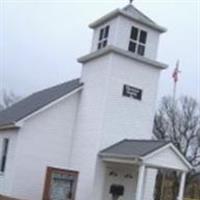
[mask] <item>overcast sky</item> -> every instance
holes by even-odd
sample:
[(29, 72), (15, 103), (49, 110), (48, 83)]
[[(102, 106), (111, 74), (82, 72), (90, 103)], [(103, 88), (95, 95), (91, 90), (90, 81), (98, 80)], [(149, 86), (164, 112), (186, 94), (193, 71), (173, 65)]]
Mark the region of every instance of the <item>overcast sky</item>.
[[(88, 28), (88, 24), (105, 14), (114, 9), (126, 6), (129, 0), (27, 0), (0, 0), (0, 90), (4, 89), (11, 90), (20, 96), (24, 96), (36, 91), (80, 76), (81, 70), (81, 65), (76, 62), (77, 58), (88, 53), (91, 47), (92, 31)], [(168, 69), (162, 72), (159, 91), (159, 98), (164, 95), (172, 94), (172, 81), (171, 74), (179, 57), (181, 72), (178, 84), (178, 96), (185, 94), (190, 95), (200, 100), (200, 0), (137, 0), (133, 2), (136, 7), (159, 24), (167, 28), (169, 31), (161, 36), (158, 54), (158, 60), (169, 65)]]

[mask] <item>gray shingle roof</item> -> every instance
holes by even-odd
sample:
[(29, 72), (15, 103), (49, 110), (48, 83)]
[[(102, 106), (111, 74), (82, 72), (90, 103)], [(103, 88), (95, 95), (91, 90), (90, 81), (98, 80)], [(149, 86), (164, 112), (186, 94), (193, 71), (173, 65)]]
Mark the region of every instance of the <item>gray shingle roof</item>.
[(97, 20), (89, 25), (90, 28), (95, 28), (100, 25), (105, 23), (109, 20), (110, 20), (119, 15), (123, 16), (132, 20), (143, 24), (158, 31), (162, 33), (167, 31), (166, 30), (164, 27), (163, 27), (159, 25), (152, 20), (140, 11), (137, 9), (132, 5), (129, 5), (121, 9), (117, 9), (111, 12)]
[(68, 82), (63, 83), (47, 89), (34, 93), (26, 98), (23, 99), (17, 103), (6, 109), (0, 112), (0, 126), (10, 125), (15, 123), (45, 106), (54, 101), (62, 97), (83, 85), (80, 81), (79, 79), (75, 79)]
[(137, 8), (132, 5), (129, 5), (125, 7), (121, 10), (123, 11), (127, 14), (128, 14), (139, 21), (142, 21), (148, 23), (148, 24), (157, 25), (155, 22), (143, 13), (137, 9)]
[(126, 140), (128, 139), (121, 141), (101, 151), (100, 150), (100, 155), (109, 155), (113, 156), (131, 158), (135, 157), (137, 158), (142, 157), (153, 152), (154, 151), (170, 143), (165, 141), (149, 140)]

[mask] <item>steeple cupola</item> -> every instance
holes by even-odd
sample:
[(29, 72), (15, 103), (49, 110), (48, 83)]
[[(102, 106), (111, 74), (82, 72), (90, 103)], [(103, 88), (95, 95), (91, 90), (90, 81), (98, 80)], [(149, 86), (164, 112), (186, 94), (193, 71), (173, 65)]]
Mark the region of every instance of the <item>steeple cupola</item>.
[(153, 21), (138, 10), (134, 6), (130, 4), (125, 7), (121, 9), (117, 9), (102, 17), (89, 25), (94, 31), (91, 52), (94, 52), (102, 49), (108, 46), (112, 46), (118, 48), (122, 50), (128, 51), (136, 55), (143, 56), (150, 59), (155, 60), (156, 58), (159, 39), (160, 34), (166, 31), (166, 29), (158, 25)]
[(78, 59), (79, 62), (83, 64), (81, 80), (84, 84), (84, 90), (81, 97), (81, 103), (83, 104), (84, 112), (89, 113), (85, 116), (83, 113), (84, 122), (80, 130), (82, 135), (91, 134), (97, 134), (102, 147), (107, 146), (124, 138), (150, 139), (152, 136), (152, 127), (154, 116), (155, 106), (155, 102), (157, 91), (160, 72), (168, 66), (166, 64), (156, 61), (157, 48), (160, 34), (166, 31), (164, 28), (158, 25), (139, 11), (130, 4), (122, 9), (117, 9), (90, 24), (90, 26), (94, 31), (92, 44), (92, 48), (90, 53)]

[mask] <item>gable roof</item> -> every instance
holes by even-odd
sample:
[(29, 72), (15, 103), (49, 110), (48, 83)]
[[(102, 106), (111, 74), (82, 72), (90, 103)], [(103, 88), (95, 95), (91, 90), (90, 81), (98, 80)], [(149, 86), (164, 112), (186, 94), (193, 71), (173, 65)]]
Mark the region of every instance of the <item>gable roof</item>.
[[(158, 140), (131, 140), (125, 139), (99, 152), (99, 155), (105, 160), (111, 160), (116, 159), (123, 160), (132, 161), (133, 159), (137, 161), (142, 161), (148, 165), (156, 166), (162, 168), (162, 167), (167, 168), (176, 169), (180, 170), (187, 171), (191, 170), (193, 168), (189, 162), (187, 160), (178, 150), (172, 143), (168, 141)], [(166, 152), (166, 149), (168, 153), (170, 149), (173, 154), (175, 158), (176, 156), (175, 162), (172, 158), (173, 162), (168, 159), (163, 161), (159, 158), (160, 153)], [(174, 166), (177, 161), (181, 161), (181, 166), (179, 165)], [(155, 165), (155, 159), (154, 160), (154, 164), (152, 158), (158, 158)], [(163, 154), (166, 155), (168, 154)]]
[(122, 12), (124, 12), (139, 20), (153, 25), (157, 25), (155, 22), (143, 13), (137, 9), (137, 8), (132, 5), (128, 4), (130, 5), (128, 5), (122, 9)]
[(100, 25), (108, 21), (109, 20), (113, 19), (115, 17), (120, 15), (132, 20), (138, 22), (151, 28), (156, 30), (161, 33), (166, 32), (166, 28), (163, 27), (159, 25), (152, 20), (140, 11), (137, 9), (132, 5), (129, 5), (121, 9), (117, 9), (100, 18), (89, 25), (90, 28), (95, 28)]
[(147, 155), (168, 144), (169, 144), (169, 142), (156, 140), (131, 140), (125, 139), (105, 149), (100, 152), (100, 155), (105, 155), (121, 157), (132, 158), (139, 158)]
[(13, 125), (17, 122), (21, 120), (35, 112), (47, 105), (60, 98), (79, 88), (84, 84), (82, 82), (81, 84), (79, 79), (75, 79), (68, 82), (63, 83), (50, 88), (45, 89), (41, 91), (34, 93), (26, 98), (25, 98), (8, 108), (0, 112), (0, 127), (8, 126), (9, 125)]

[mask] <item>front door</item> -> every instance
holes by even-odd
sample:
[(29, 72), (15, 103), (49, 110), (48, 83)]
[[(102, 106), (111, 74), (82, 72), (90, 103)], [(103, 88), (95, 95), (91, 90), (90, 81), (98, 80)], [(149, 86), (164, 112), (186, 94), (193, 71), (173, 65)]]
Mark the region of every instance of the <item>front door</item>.
[(126, 164), (110, 163), (106, 163), (106, 168), (104, 190), (104, 195), (103, 200), (133, 200), (135, 199), (136, 185), (137, 171), (135, 166)]
[(44, 191), (43, 200), (75, 200), (75, 194), (78, 176), (78, 172), (55, 168), (49, 167), (47, 168), (45, 186)]

